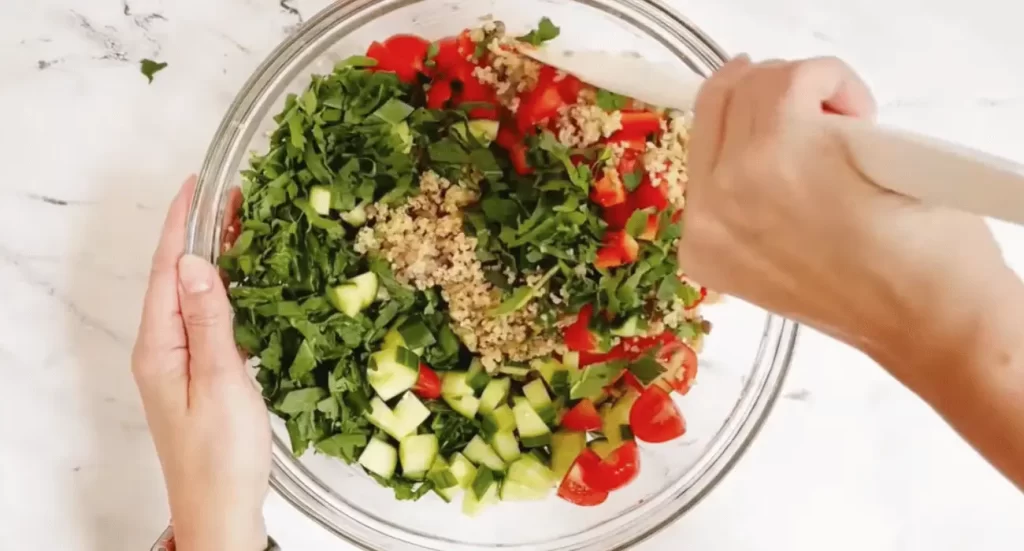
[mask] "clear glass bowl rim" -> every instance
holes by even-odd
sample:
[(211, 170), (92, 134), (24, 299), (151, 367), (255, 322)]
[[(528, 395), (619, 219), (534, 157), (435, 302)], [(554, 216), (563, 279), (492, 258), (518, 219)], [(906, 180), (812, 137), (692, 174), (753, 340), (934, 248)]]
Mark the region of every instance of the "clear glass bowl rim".
[[(301, 67), (331, 46), (327, 38), (338, 25), (356, 26), (383, 13), (414, 4), (422, 0), (337, 0), (313, 17), (274, 50), (243, 85), (216, 132), (203, 165), (187, 223), (186, 251), (214, 261), (219, 251), (224, 212), (220, 208), (224, 187), (234, 181), (253, 131), (268, 106), (270, 92), (281, 87), (296, 67)], [(704, 455), (685, 477), (662, 492), (669, 495), (660, 508), (627, 523), (610, 521), (607, 528), (581, 538), (572, 536), (550, 543), (559, 551), (592, 549), (625, 550), (654, 535), (700, 502), (737, 463), (758, 433), (776, 401), (789, 368), (798, 333), (797, 323), (769, 314), (751, 376), (730, 417), (713, 440), (710, 453)], [(275, 437), (270, 485), (290, 503), (327, 530), (359, 548), (374, 551), (389, 549), (469, 551), (480, 547), (410, 534), (398, 539), (393, 534), (394, 526), (352, 511), (339, 508), (307, 488), (315, 486), (315, 477), (292, 458), (289, 446)], [(608, 11), (650, 32), (650, 28), (636, 21), (629, 13), (639, 14), (675, 41), (685, 44), (688, 56), (694, 56), (707, 67), (719, 68), (729, 56), (698, 27), (658, 0), (572, 0), (577, 3)], [(497, 546), (491, 548), (526, 551), (533, 546)], [(706, 74), (687, 57), (684, 61), (699, 73)], [(675, 52), (679, 48), (657, 38)]]

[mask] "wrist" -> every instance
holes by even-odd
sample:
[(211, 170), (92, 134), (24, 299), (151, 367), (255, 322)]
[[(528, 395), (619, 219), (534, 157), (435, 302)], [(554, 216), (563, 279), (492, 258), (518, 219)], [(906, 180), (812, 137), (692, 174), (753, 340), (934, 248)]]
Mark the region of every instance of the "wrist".
[(257, 513), (229, 520), (216, 520), (211, 516), (204, 516), (194, 521), (174, 522), (174, 530), (177, 551), (222, 551), (227, 550), (250, 551), (265, 551), (268, 547), (268, 536), (262, 514)]

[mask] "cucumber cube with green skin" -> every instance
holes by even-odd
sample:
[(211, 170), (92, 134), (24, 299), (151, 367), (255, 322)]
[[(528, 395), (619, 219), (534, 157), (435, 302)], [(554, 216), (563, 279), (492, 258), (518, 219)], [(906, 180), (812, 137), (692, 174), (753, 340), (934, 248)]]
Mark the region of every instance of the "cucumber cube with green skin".
[(369, 407), (364, 413), (367, 419), (373, 424), (397, 440), (400, 441), (414, 431), (415, 427), (409, 427), (401, 422), (394, 413), (381, 398), (376, 397), (370, 401)]
[(382, 349), (395, 348), (407, 348), (417, 355), (421, 355), (423, 353), (423, 349), (410, 348), (398, 328), (400, 324), (395, 324), (384, 336), (382, 344)]
[(647, 323), (637, 315), (633, 315), (617, 327), (612, 329), (610, 331), (613, 336), (624, 337), (636, 337), (644, 334), (647, 328)]
[(445, 502), (450, 503), (458, 494), (462, 490), (457, 479), (451, 471), (450, 465), (446, 459), (442, 456), (438, 455), (426, 476), (426, 480), (432, 483), (433, 489)]
[(509, 376), (517, 380), (523, 380), (529, 375), (530, 371), (529, 367), (507, 365), (498, 367), (498, 372)]
[(398, 348), (386, 348), (371, 355), (370, 367), (367, 371), (367, 379), (371, 386), (382, 399), (389, 400), (410, 389), (416, 384), (419, 376), (419, 357), (408, 349), (400, 347)]
[(354, 285), (359, 289), (363, 299), (362, 308), (364, 309), (370, 306), (376, 299), (379, 287), (379, 280), (377, 275), (372, 272), (367, 272), (351, 279), (348, 283)]
[(469, 487), (476, 476), (477, 469), (472, 462), (459, 452), (454, 452), (450, 458), (449, 463), (449, 469), (455, 477), (460, 488), (465, 489)]
[(358, 316), (363, 309), (363, 294), (359, 287), (353, 284), (345, 283), (328, 289), (327, 293), (327, 297), (330, 303), (339, 311), (352, 318)]
[(552, 470), (556, 479), (560, 480), (564, 478), (579, 455), (587, 447), (586, 434), (582, 432), (570, 431), (558, 431), (552, 435), (551, 442), (551, 460)]
[(326, 216), (330, 213), (330, 209), (332, 197), (330, 189), (324, 186), (317, 185), (310, 188), (309, 199), (309, 203), (316, 213)]
[(534, 410), (540, 412), (540, 410), (547, 407), (551, 407), (552, 401), (545, 384), (543, 380), (539, 379), (534, 380), (523, 387), (523, 393)]
[(493, 434), (490, 438), (490, 444), (503, 461), (508, 462), (516, 461), (522, 455), (519, 447), (519, 443), (515, 435), (512, 431), (500, 431)]
[(535, 489), (511, 480), (506, 480), (501, 484), (500, 491), (500, 497), (502, 501), (516, 502), (519, 501), (540, 501), (545, 499), (550, 495), (550, 490), (541, 490)]
[(479, 410), (480, 402), (474, 395), (472, 388), (467, 383), (467, 372), (447, 372), (442, 375), (442, 384), (441, 393), (444, 400), (451, 408), (468, 418), (473, 419)]
[(580, 360), (580, 356), (579, 352), (566, 352), (562, 357), (562, 365), (567, 369), (571, 371), (579, 370)]
[(402, 152), (406, 154), (411, 152), (413, 144), (412, 136), (408, 122), (403, 121), (393, 126), (393, 131), (399, 142)]
[(557, 360), (549, 358), (544, 358), (542, 359), (536, 359), (531, 362), (531, 368), (539, 373), (546, 383), (551, 384), (555, 372), (566, 370), (562, 363)]
[(596, 439), (587, 444), (588, 448), (593, 451), (603, 460), (610, 456), (618, 447), (606, 438)]
[(611, 405), (606, 405), (601, 407), (602, 431), (605, 437), (615, 449), (624, 442), (624, 437), (623, 427), (629, 428), (629, 416), (633, 405), (639, 397), (639, 393), (634, 390), (630, 390)]
[(498, 472), (504, 471), (506, 465), (499, 455), (484, 441), (480, 435), (477, 435), (469, 442), (462, 452), (466, 458), (479, 466), (483, 466)]
[(464, 140), (469, 141), (470, 135), (483, 145), (488, 145), (496, 139), (500, 126), (499, 121), (487, 120), (473, 120), (468, 122), (460, 123), (453, 125), (452, 129)]
[(414, 433), (430, 415), (430, 411), (413, 392), (406, 392), (394, 409), (394, 416), (401, 427), (410, 434)]
[(515, 482), (536, 490), (545, 491), (550, 490), (560, 479), (556, 478), (555, 473), (546, 465), (530, 454), (527, 454), (510, 464), (506, 476), (506, 482), (510, 481)]
[(486, 414), (492, 412), (505, 402), (511, 388), (511, 381), (507, 378), (499, 378), (490, 380), (485, 388), (480, 399), (480, 412)]
[(466, 381), (469, 386), (473, 389), (474, 393), (478, 393), (484, 390), (491, 379), (489, 374), (486, 371), (480, 359), (474, 358), (469, 368)]
[(531, 406), (528, 402), (520, 402), (513, 407), (513, 411), (521, 440), (524, 446), (529, 448), (545, 446), (550, 442), (550, 436), (551, 432), (548, 426)]
[(364, 450), (359, 459), (359, 464), (369, 471), (384, 479), (390, 479), (394, 474), (398, 461), (398, 452), (393, 446), (381, 440), (372, 437)]
[(341, 219), (348, 224), (354, 227), (361, 227), (367, 222), (367, 215), (364, 204), (359, 204), (351, 210), (340, 215)]
[(438, 440), (435, 434), (409, 435), (400, 442), (399, 453), (403, 476), (411, 480), (422, 480), (436, 459), (438, 451)]
[(497, 480), (493, 480), (487, 487), (483, 493), (483, 497), (478, 497), (474, 491), (470, 490), (464, 493), (462, 510), (465, 515), (473, 518), (488, 507), (499, 503), (499, 484)]
[(485, 434), (492, 434), (503, 431), (514, 431), (516, 427), (514, 415), (511, 408), (507, 404), (503, 404), (491, 412), (482, 415), (482, 423)]

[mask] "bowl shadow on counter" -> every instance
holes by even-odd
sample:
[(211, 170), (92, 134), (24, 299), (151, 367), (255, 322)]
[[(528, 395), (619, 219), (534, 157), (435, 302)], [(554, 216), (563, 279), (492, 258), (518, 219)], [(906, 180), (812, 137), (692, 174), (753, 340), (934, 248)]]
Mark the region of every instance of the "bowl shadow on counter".
[(101, 190), (75, 237), (74, 258), (85, 259), (87, 270), (76, 261), (70, 265), (68, 301), (77, 305), (82, 315), (70, 318), (70, 325), (65, 329), (75, 361), (84, 418), (81, 423), (92, 433), (85, 439), (91, 443), (90, 464), (74, 474), (75, 503), (71, 507), (83, 539), (78, 549), (102, 551), (148, 549), (166, 525), (169, 515), (161, 471), (131, 371), (131, 355), (147, 283), (150, 262), (163, 222), (168, 201), (178, 186), (172, 179), (154, 180), (150, 175), (127, 168), (113, 173), (97, 175), (94, 189)]

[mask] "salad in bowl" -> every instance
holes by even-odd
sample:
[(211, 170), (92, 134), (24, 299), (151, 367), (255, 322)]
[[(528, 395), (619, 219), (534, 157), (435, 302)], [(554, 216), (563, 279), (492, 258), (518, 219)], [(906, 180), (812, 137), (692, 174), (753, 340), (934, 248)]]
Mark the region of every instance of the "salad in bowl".
[(401, 34), (370, 44), (365, 56), (350, 57), (285, 101), (267, 150), (252, 155), (219, 261), (230, 283), (238, 344), (252, 357), (268, 408), (285, 421), (294, 454), (320, 453), (358, 466), (404, 501), (434, 494), (471, 515), (501, 501), (541, 500), (554, 495), (580, 506), (596, 506), (638, 476), (642, 447), (675, 440), (686, 432), (686, 421), (671, 394), (689, 392), (695, 381), (700, 347), (710, 328), (699, 307), (715, 295), (684, 274), (675, 255), (685, 201), (688, 116), (599, 89), (521, 53), (557, 38), (560, 29), (545, 17), (533, 31), (516, 36), (496, 20), (437, 41)]

